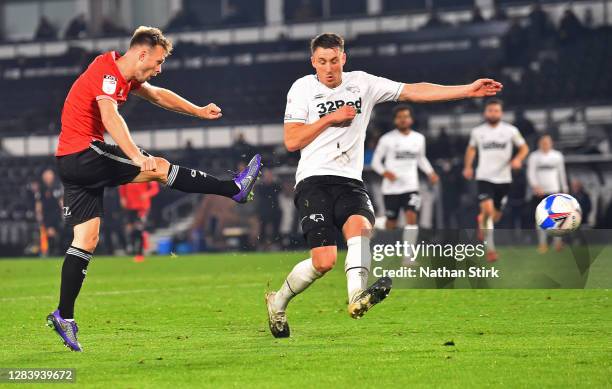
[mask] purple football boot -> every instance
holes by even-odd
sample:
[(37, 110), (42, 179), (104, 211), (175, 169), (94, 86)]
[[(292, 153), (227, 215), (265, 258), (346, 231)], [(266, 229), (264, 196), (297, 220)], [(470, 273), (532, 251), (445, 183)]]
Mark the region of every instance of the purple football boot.
[(59, 310), (57, 310), (47, 316), (47, 326), (54, 329), (57, 334), (61, 337), (63, 341), (65, 346), (69, 348), (70, 350), (79, 352), (83, 350), (80, 344), (77, 339), (78, 325), (73, 321), (68, 321), (62, 318), (59, 313)]
[(257, 180), (261, 174), (261, 169), (262, 165), (261, 160), (261, 155), (256, 154), (250, 161), (246, 167), (240, 172), (235, 175), (233, 181), (239, 186), (240, 190), (237, 194), (232, 197), (232, 199), (239, 203), (245, 203), (253, 199), (253, 188)]

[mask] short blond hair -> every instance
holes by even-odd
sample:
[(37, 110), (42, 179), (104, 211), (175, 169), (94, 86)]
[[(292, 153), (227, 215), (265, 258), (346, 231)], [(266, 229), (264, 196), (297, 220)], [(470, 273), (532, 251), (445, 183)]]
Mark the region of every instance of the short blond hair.
[(154, 47), (158, 45), (162, 47), (168, 55), (172, 52), (173, 46), (171, 40), (165, 37), (160, 29), (155, 27), (145, 26), (139, 26), (134, 32), (130, 42), (130, 48), (137, 45), (146, 45), (150, 47)]

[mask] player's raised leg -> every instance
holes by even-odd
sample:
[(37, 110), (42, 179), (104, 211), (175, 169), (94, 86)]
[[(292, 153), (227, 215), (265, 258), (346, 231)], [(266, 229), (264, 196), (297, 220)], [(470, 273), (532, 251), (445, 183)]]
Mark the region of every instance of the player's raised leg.
[(353, 215), (348, 218), (343, 227), (343, 233), (347, 242), (347, 256), (345, 262), (345, 271), (347, 279), (347, 288), (349, 301), (348, 310), (350, 316), (356, 319), (361, 317), (374, 305), (386, 298), (390, 291), (391, 287), (391, 278), (384, 277), (374, 283), (368, 288), (367, 286), (372, 260), (370, 245), (370, 238), (372, 231), (372, 226), (369, 220), (365, 217), (361, 215)]
[(172, 164), (165, 159), (160, 157), (152, 157), (155, 162), (155, 170), (142, 171), (132, 182), (137, 182), (158, 181), (166, 185), (170, 188), (189, 193), (215, 194), (231, 198), (239, 203), (243, 203), (247, 202), (252, 193), (255, 184), (261, 173), (262, 164), (260, 155), (256, 154), (242, 171), (235, 174), (234, 178), (227, 180), (223, 180), (199, 170)]
[(55, 330), (68, 348), (74, 351), (83, 351), (77, 337), (78, 327), (74, 319), (74, 311), (75, 303), (80, 291), (87, 272), (87, 268), (91, 259), (98, 242), (100, 222), (100, 217), (95, 217), (73, 227), (74, 237), (72, 242), (66, 253), (61, 273), (60, 299), (58, 309), (47, 316), (47, 325)]

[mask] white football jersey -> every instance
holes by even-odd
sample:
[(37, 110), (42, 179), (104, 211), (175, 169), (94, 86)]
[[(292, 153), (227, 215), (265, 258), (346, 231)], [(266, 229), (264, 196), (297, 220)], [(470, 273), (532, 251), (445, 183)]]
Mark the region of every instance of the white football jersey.
[(347, 104), (355, 107), (357, 114), (348, 127), (329, 127), (321, 133), (308, 145), (301, 150), (301, 155), (296, 174), (296, 184), (309, 176), (332, 175), (346, 177), (361, 181), (364, 161), (364, 147), (366, 132), (372, 110), (376, 104), (389, 101), (397, 101), (404, 84), (379, 77), (361, 71), (343, 72), (341, 85), (332, 89), (319, 82), (316, 75), (307, 75), (295, 81), (288, 93), (284, 122), (311, 124)]
[(506, 122), (501, 121), (494, 127), (486, 123), (482, 124), (474, 128), (471, 132), (469, 141), (469, 145), (478, 149), (478, 165), (476, 169), (476, 179), (497, 184), (511, 183), (512, 179), (510, 163), (512, 156), (513, 145), (519, 147), (526, 142), (516, 127)]
[(418, 167), (427, 175), (432, 173), (433, 169), (430, 163), (426, 157), (425, 149), (426, 141), (423, 135), (415, 131), (411, 130), (408, 134), (404, 134), (396, 129), (387, 133), (381, 137), (375, 150), (372, 162), (372, 169), (381, 175), (386, 171), (389, 171), (396, 175), (397, 179), (393, 182), (384, 177), (382, 185), (382, 193), (386, 195), (400, 194), (417, 191), (419, 187)]
[(540, 187), (545, 194), (562, 193), (566, 193), (568, 189), (567, 182), (564, 159), (563, 154), (556, 150), (551, 150), (546, 153), (536, 149), (528, 158), (527, 163), (527, 177), (529, 184), (532, 188), (536, 186)]

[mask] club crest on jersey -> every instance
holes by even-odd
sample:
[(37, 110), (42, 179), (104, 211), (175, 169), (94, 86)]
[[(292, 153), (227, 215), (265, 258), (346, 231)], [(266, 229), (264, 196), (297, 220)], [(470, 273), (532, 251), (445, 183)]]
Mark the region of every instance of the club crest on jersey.
[(104, 75), (103, 80), (102, 88), (103, 92), (107, 94), (111, 94), (111, 95), (115, 93), (117, 85), (117, 78), (111, 75)]
[(324, 221), (324, 217), (322, 213), (321, 215), (320, 213), (318, 214), (313, 214), (309, 215), (309, 219), (310, 219), (316, 222), (323, 221)]
[(357, 114), (361, 114), (362, 102), (362, 97), (354, 101), (347, 101), (341, 100), (329, 101), (322, 103), (317, 104), (316, 106), (319, 110), (317, 112), (320, 118), (337, 110), (343, 106), (347, 105), (355, 108)]

